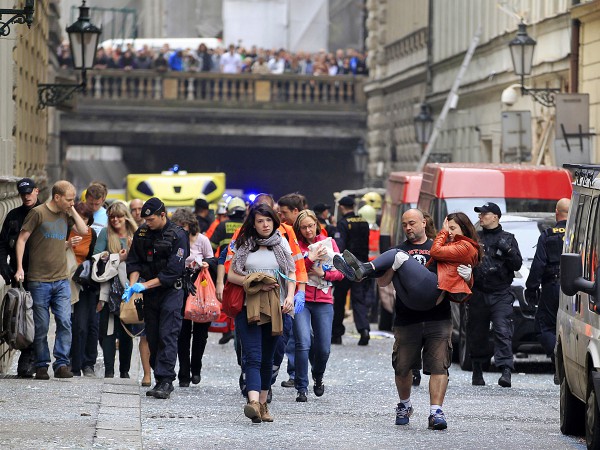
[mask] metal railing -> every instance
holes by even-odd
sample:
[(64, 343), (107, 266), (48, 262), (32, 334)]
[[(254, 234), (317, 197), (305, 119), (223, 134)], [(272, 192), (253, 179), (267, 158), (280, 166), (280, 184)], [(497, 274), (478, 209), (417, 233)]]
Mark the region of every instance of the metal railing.
[(346, 75), (338, 76), (316, 76), (287, 74), (275, 75), (206, 73), (198, 72), (160, 72), (152, 70), (122, 70), (106, 69), (88, 72), (88, 90), (85, 97), (94, 99), (160, 101), (166, 104), (170, 101), (202, 103), (236, 107), (269, 105), (294, 106), (321, 107), (329, 109), (364, 109), (366, 105), (363, 87), (366, 78)]

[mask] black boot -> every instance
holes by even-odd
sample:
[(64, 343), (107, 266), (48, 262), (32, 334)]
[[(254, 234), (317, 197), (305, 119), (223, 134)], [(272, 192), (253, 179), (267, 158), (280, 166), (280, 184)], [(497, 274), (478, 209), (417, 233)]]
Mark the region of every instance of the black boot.
[(371, 263), (369, 262), (364, 263), (359, 261), (350, 251), (344, 249), (343, 255), (342, 255), (344, 259), (348, 264), (355, 272), (356, 281), (359, 281), (365, 278), (374, 272), (374, 269)]
[(370, 333), (368, 329), (364, 329), (360, 331), (360, 338), (358, 342), (359, 347), (360, 346), (364, 346), (368, 345), (370, 338)]
[(472, 385), (477, 386), (483, 386), (485, 385), (485, 381), (483, 377), (483, 373), (482, 366), (480, 362), (473, 362)]
[(504, 366), (502, 369), (502, 374), (498, 381), (498, 384), (502, 387), (511, 387), (511, 370), (508, 366)]

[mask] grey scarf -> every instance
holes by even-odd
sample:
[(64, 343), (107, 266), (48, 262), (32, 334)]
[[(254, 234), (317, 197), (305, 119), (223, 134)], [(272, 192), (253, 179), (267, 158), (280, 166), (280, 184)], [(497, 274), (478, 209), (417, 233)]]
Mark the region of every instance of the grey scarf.
[(246, 261), (251, 249), (260, 246), (265, 246), (273, 250), (275, 257), (280, 269), (286, 276), (290, 272), (295, 271), (295, 265), (291, 255), (287, 252), (285, 250), (281, 243), (283, 239), (278, 229), (273, 235), (265, 239), (256, 239), (250, 238), (246, 244), (237, 248), (232, 261), (233, 270), (237, 273), (245, 276), (248, 274), (245, 268)]

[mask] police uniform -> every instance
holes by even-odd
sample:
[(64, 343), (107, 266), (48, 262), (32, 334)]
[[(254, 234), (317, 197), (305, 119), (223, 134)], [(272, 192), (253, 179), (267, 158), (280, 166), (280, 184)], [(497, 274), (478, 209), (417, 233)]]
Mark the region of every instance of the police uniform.
[[(538, 338), (547, 355), (554, 359), (554, 349), (556, 341), (556, 322), (560, 289), (560, 257), (562, 253), (566, 224), (566, 220), (558, 221), (555, 226), (547, 229), (541, 234), (538, 240), (536, 251), (527, 281), (525, 295), (527, 300), (534, 305), (538, 304), (535, 320), (535, 329), (539, 333)], [(541, 294), (539, 289), (541, 284)]]
[(496, 367), (508, 367), (512, 372), (514, 368), (512, 347), (513, 325), (512, 318), (514, 297), (510, 289), (515, 271), (519, 270), (522, 264), (522, 258), (514, 234), (504, 231), (500, 225), (493, 229), (484, 229), (479, 232), (480, 244), (484, 251), (482, 262), (473, 269), (474, 280), (473, 295), (468, 305), (468, 321), (467, 328), (468, 338), (472, 360), (477, 363), (483, 363), (490, 360), (487, 343), (489, 341), (490, 319), (493, 323), (494, 341), (494, 358)]
[[(334, 283), (334, 315), (332, 327), (332, 342), (339, 342), (346, 329), (343, 324), (345, 311), (346, 297), (349, 289), (351, 294), (351, 301), (355, 325), (361, 335), (370, 331), (370, 327), (368, 317), (371, 298), (367, 294), (375, 280), (366, 280), (362, 282), (353, 282), (345, 278), (342, 280)], [(367, 261), (369, 254), (369, 237), (370, 231), (368, 222), (353, 212), (348, 212), (338, 222), (335, 240), (340, 252), (347, 249), (361, 261)]]
[[(141, 225), (135, 233), (127, 261), (127, 273), (139, 272), (140, 278), (147, 281), (157, 277), (162, 285), (143, 291), (144, 303), (144, 317), (146, 334), (150, 350), (150, 361), (157, 383), (166, 382), (171, 385), (176, 376), (175, 369), (178, 346), (178, 338), (182, 323), (182, 311), (184, 296), (182, 285), (186, 259), (189, 255), (189, 238), (184, 230), (167, 219), (165, 226), (158, 230), (150, 230), (147, 224)], [(151, 199), (143, 205), (142, 217), (150, 217), (157, 209), (155, 204), (147, 206)]]
[[(30, 208), (22, 205), (10, 211), (7, 215), (3, 223), (0, 233), (0, 272), (7, 286), (15, 282), (14, 277), (17, 268), (16, 247), (16, 242), (20, 232), (23, 223), (26, 217), (33, 207), (41, 205), (39, 199), (34, 206)], [(33, 344), (27, 348), (21, 350), (17, 368), (17, 374), (22, 377), (31, 377), (35, 371), (34, 364), (35, 356)], [(16, 183), (19, 194), (30, 194), (36, 187), (33, 180), (25, 178)], [(27, 244), (24, 249), (23, 260), (23, 266), (26, 278), (29, 261), (29, 247)], [(24, 285), (27, 290), (27, 284), (25, 280)]]

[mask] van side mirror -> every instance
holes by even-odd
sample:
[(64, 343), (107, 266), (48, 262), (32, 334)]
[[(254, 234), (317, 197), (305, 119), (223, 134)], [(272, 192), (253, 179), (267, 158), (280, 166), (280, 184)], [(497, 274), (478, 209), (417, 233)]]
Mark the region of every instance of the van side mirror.
[(583, 292), (594, 297), (598, 302), (598, 284), (585, 279), (582, 275), (583, 271), (582, 264), (581, 255), (576, 253), (565, 253), (561, 255), (560, 266), (560, 281), (561, 289), (565, 295), (570, 296), (576, 295), (579, 292)]

